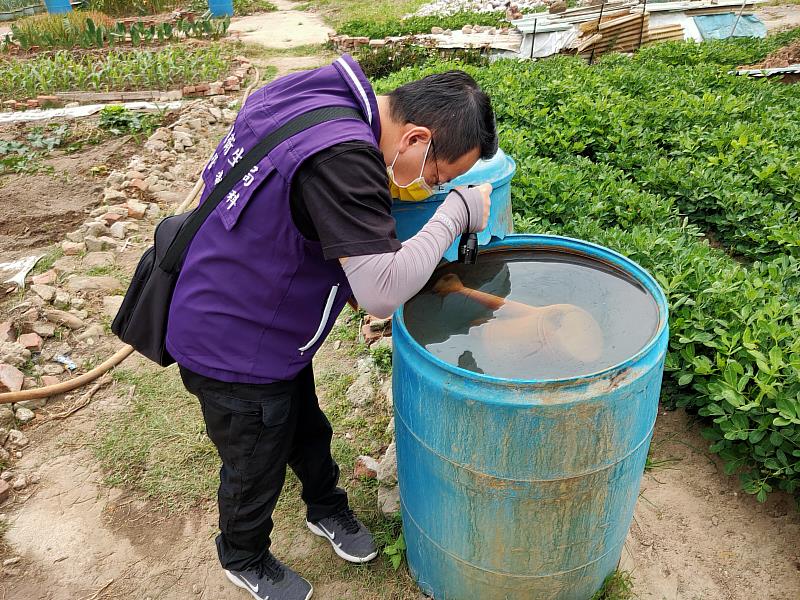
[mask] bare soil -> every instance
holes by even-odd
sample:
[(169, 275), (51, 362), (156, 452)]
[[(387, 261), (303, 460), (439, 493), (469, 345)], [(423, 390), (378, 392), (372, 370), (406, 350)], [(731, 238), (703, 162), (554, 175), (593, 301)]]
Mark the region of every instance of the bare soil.
[[(0, 178), (0, 263), (35, 251), (64, 239), (64, 234), (74, 229), (84, 221), (88, 213), (102, 202), (104, 172), (93, 174), (92, 167), (104, 166), (110, 169), (126, 162), (136, 147), (127, 138), (107, 141), (70, 154), (54, 150), (42, 162), (43, 169), (39, 172), (5, 175)], [(7, 126), (0, 130), (0, 137), (14, 140), (18, 132)]]
[(781, 68), (793, 65), (800, 64), (800, 39), (786, 46), (775, 51), (769, 55), (761, 62), (746, 68)]

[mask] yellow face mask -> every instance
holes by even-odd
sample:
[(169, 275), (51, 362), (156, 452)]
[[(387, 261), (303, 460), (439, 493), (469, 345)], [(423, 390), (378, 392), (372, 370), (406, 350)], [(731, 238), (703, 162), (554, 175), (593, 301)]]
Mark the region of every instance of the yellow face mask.
[(419, 177), (415, 179), (407, 185), (401, 185), (397, 183), (394, 175), (393, 168), (399, 155), (399, 150), (391, 165), (387, 167), (390, 190), (392, 197), (403, 201), (419, 201), (424, 200), (432, 195), (433, 191), (422, 175), (427, 158), (431, 145), (432, 139), (429, 143), (424, 156)]

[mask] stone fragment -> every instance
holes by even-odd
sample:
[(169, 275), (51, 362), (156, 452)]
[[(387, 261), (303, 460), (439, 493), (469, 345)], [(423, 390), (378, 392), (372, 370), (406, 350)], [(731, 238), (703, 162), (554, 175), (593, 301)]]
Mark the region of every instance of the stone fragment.
[(59, 274), (68, 273), (77, 270), (78, 266), (78, 260), (74, 257), (62, 257), (54, 262), (53, 269)]
[(0, 392), (16, 392), (21, 390), (24, 379), (24, 374), (12, 365), (8, 364), (0, 364)]
[(46, 375), (50, 376), (54, 376), (62, 374), (66, 370), (62, 365), (55, 363), (49, 363), (43, 367), (42, 372)]
[(129, 200), (127, 204), (128, 210), (128, 216), (133, 219), (142, 219), (147, 211), (147, 205), (143, 203), (133, 200)]
[[(3, 431), (3, 435), (7, 437), (8, 433), (4, 428), (13, 427), (15, 422), (13, 410), (6, 404), (2, 404), (0, 407), (0, 427)], [(0, 445), (5, 444), (5, 439), (0, 439)]]
[(62, 244), (62, 249), (65, 255), (70, 256), (78, 255), (86, 250), (86, 246), (84, 242), (79, 242), (63, 241)]
[(51, 269), (41, 274), (36, 275), (31, 278), (31, 283), (38, 285), (50, 285), (56, 282), (57, 276), (56, 272), (52, 269)]
[(370, 330), (372, 331), (379, 332), (377, 331), (383, 332), (387, 327), (391, 325), (391, 317), (385, 319), (371, 318), (369, 325)]
[(60, 379), (58, 377), (47, 375), (41, 376), (42, 386), (47, 387), (60, 383)]
[(85, 307), (86, 301), (79, 297), (72, 297), (69, 302), (69, 304), (72, 309), (79, 310), (83, 309)]
[(25, 362), (31, 357), (31, 352), (19, 343), (15, 342), (4, 342), (0, 344), (0, 361), (9, 365), (17, 367), (24, 366)]
[(15, 331), (15, 327), (11, 321), (5, 321), (0, 324), (0, 343), (5, 342), (13, 342), (16, 338)]
[(82, 266), (87, 269), (106, 267), (114, 265), (115, 261), (114, 256), (111, 252), (103, 251), (97, 251), (95, 252), (91, 252), (85, 255), (82, 261)]
[(113, 238), (122, 240), (126, 237), (126, 233), (128, 225), (128, 223), (124, 222), (117, 222), (110, 226), (110, 233)]
[(434, 27), (431, 28), (431, 34), (437, 34), (439, 35), (444, 34), (444, 30), (443, 28), (434, 26)]
[(107, 189), (104, 194), (103, 201), (108, 204), (117, 204), (126, 201), (127, 196), (124, 192), (117, 190), (111, 189)]
[(47, 320), (60, 325), (64, 325), (75, 330), (83, 328), (84, 324), (82, 320), (70, 313), (60, 310), (52, 309), (45, 311), (44, 315)]
[(125, 172), (125, 179), (128, 180), (141, 179), (142, 181), (145, 177), (145, 174), (137, 170), (133, 169)]
[(85, 240), (87, 249), (89, 252), (93, 252), (105, 250), (114, 249), (117, 247), (117, 240), (108, 236), (94, 237), (87, 236)]
[(7, 443), (12, 449), (20, 449), (26, 447), (29, 443), (29, 439), (20, 431), (15, 429), (11, 429), (8, 434)]
[(400, 511), (400, 500), (399, 487), (395, 486), (391, 488), (387, 488), (382, 486), (378, 490), (378, 505), (383, 515), (388, 516), (394, 515)]
[(33, 332), (31, 333), (22, 334), (18, 339), (18, 343), (27, 349), (33, 351), (40, 351), (43, 345), (43, 341), (41, 337), (36, 333)]
[(51, 286), (43, 284), (35, 284), (30, 286), (31, 290), (46, 302), (51, 302), (54, 298), (56, 293), (56, 289)]
[(465, 34), (472, 34), (473, 30), (471, 26), (469, 25), (464, 25), (462, 28), (462, 33)]
[(26, 408), (32, 410), (40, 409), (46, 406), (47, 399), (43, 398), (33, 399), (21, 401), (15, 404), (15, 409), (20, 408)]
[(11, 487), (5, 480), (0, 479), (0, 503), (4, 502), (10, 495)]
[(88, 327), (81, 333), (77, 337), (78, 340), (81, 341), (87, 340), (91, 338), (98, 338), (102, 337), (106, 333), (102, 325), (95, 324)]
[(377, 470), (377, 478), (382, 484), (389, 485), (394, 485), (397, 481), (397, 467), (396, 446), (394, 441), (388, 447), (384, 456), (379, 463), (379, 467)]
[(108, 276), (74, 276), (67, 280), (66, 287), (72, 291), (79, 292), (84, 292), (103, 291), (108, 292), (115, 291), (122, 288), (122, 285), (116, 278)]
[(15, 491), (21, 491), (27, 487), (27, 479), (24, 474), (20, 474), (15, 477), (12, 481), (11, 486)]
[(371, 381), (371, 377), (369, 373), (362, 373), (349, 387), (346, 393), (347, 400), (354, 406), (363, 406), (370, 402), (374, 393)]
[(392, 380), (390, 376), (382, 385), (380, 389), (381, 394), (385, 400), (389, 409), (391, 409), (393, 405), (393, 395)]
[(70, 302), (71, 298), (67, 293), (62, 290), (58, 290), (52, 304), (57, 308), (65, 310), (70, 307)]
[(35, 413), (31, 410), (27, 408), (22, 407), (15, 410), (15, 416), (18, 421), (24, 424), (32, 421), (35, 417)]
[(38, 321), (32, 325), (33, 333), (39, 334), (38, 335), (43, 338), (49, 338), (55, 336), (55, 327), (52, 323), (40, 322)]

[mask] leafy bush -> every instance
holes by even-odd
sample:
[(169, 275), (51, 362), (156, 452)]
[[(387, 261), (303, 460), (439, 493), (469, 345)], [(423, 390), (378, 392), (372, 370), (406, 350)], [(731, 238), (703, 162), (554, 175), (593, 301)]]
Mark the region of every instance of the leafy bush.
[(158, 114), (148, 113), (143, 114), (132, 111), (120, 105), (107, 105), (100, 112), (100, 117), (99, 124), (100, 128), (105, 129), (116, 135), (128, 133), (146, 135), (152, 133), (159, 125), (161, 119)]
[(86, 3), (90, 9), (101, 11), (114, 16), (123, 17), (152, 15), (170, 11), (185, 4), (184, 2), (177, 0), (138, 0), (134, 3), (129, 0), (88, 0)]
[(103, 13), (94, 11), (73, 11), (62, 14), (43, 14), (22, 18), (11, 24), (11, 29), (14, 39), (24, 47), (35, 45), (49, 47), (77, 46), (87, 30), (87, 20), (91, 20), (93, 24), (109, 27), (114, 26), (114, 21)]
[(41, 6), (44, 4), (38, 0), (0, 0), (0, 12), (10, 12), (19, 9), (35, 6)]
[(387, 46), (376, 49), (364, 46), (354, 51), (354, 56), (359, 63), (367, 77), (372, 79), (383, 77), (406, 67), (422, 65), (443, 56), (453, 61), (457, 61), (461, 64), (481, 65), (488, 64), (488, 55), (480, 49), (439, 49), (422, 45), (414, 45), (404, 44), (395, 46)]
[[(217, 39), (226, 35), (230, 22), (229, 18), (218, 19), (205, 18), (191, 21), (181, 18), (176, 21), (175, 25), (165, 22), (149, 25), (139, 21), (128, 26), (121, 22), (116, 23), (101, 13), (71, 12), (65, 17), (61, 15), (41, 15), (48, 18), (36, 22), (39, 17), (31, 17), (32, 21), (24, 19), (18, 24), (12, 24), (13, 42), (26, 50), (34, 46), (45, 49), (64, 48), (102, 48), (107, 45), (112, 46), (129, 41), (134, 47), (155, 42), (161, 43), (175, 40), (178, 36)], [(12, 45), (12, 39), (7, 36), (0, 49), (9, 49)]]
[[(800, 294), (800, 168), (795, 154), (800, 142), (800, 88), (727, 75), (730, 64), (760, 60), (776, 43), (769, 41), (738, 40), (703, 44), (684, 43), (649, 48), (633, 58), (611, 54), (593, 68), (568, 57), (532, 63), (499, 61), (481, 69), (465, 67), (492, 96), (502, 147), (517, 160), (518, 169), (511, 188), (516, 230), (572, 236), (603, 244), (632, 258), (656, 277), (669, 299), (671, 336), (665, 366), (664, 402), (697, 411), (709, 423), (705, 434), (730, 473), (739, 472), (745, 490), (763, 500), (773, 488), (797, 494), (800, 483)], [(429, 73), (460, 66), (451, 62), (405, 69), (376, 83), (379, 94)], [(711, 247), (703, 232), (714, 233), (724, 247)], [(713, 58), (713, 65), (694, 61), (698, 51)]]
[(169, 46), (156, 51), (134, 50), (114, 50), (102, 57), (88, 55), (74, 56), (69, 51), (59, 51), (50, 56), (42, 56), (26, 61), (0, 61), (0, 99), (34, 97), (38, 95), (72, 90), (99, 91), (149, 89), (163, 89), (196, 81), (214, 81), (224, 76), (229, 70), (229, 54), (219, 46), (191, 49), (174, 46)]
[(337, 30), (337, 34), (352, 36), (364, 36), (373, 39), (379, 39), (390, 36), (395, 36), (428, 33), (434, 26), (452, 30), (459, 29), (466, 25), (483, 25), (499, 27), (509, 26), (503, 11), (484, 13), (461, 12), (446, 16), (428, 16), (424, 17), (414, 16), (403, 19), (392, 19), (384, 21), (378, 21), (362, 19), (351, 20), (342, 24)]

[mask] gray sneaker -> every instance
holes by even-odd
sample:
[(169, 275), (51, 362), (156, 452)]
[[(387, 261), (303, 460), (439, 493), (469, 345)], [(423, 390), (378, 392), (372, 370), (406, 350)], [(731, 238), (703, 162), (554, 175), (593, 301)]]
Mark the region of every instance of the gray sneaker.
[(311, 532), (328, 540), (338, 556), (349, 562), (356, 563), (365, 563), (375, 558), (378, 552), (371, 534), (368, 530), (355, 516), (351, 510), (347, 508), (332, 516), (313, 523), (307, 521), (307, 525)]
[(244, 571), (235, 571), (225, 570), (228, 579), (237, 586), (250, 592), (253, 597), (259, 600), (309, 600), (314, 592), (311, 584), (296, 573), (281, 563), (270, 553), (261, 565), (256, 569)]

